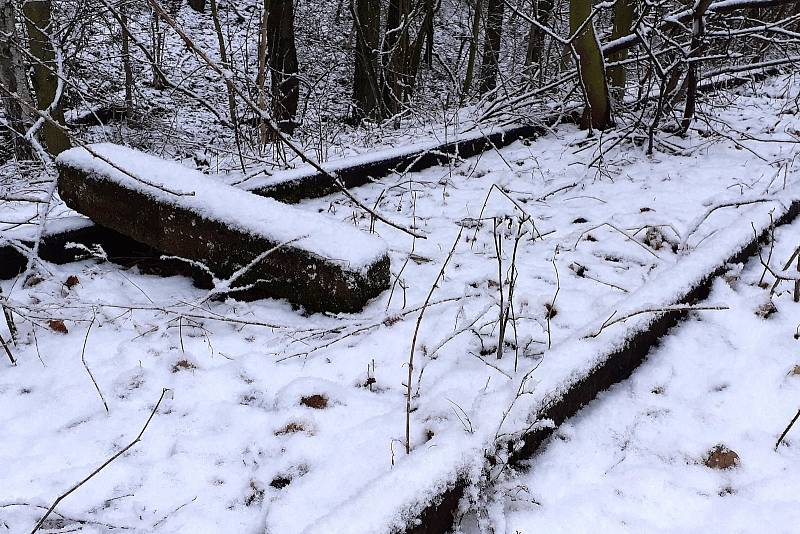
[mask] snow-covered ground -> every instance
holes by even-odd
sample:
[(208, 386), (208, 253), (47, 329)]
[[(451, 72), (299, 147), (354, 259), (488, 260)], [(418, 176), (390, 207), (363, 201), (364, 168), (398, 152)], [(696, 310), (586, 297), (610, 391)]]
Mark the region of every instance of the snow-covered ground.
[[(731, 309), (695, 315), (674, 331), (629, 380), (605, 393), (566, 424), (562, 425), (542, 454), (531, 461), (528, 472), (507, 480), (500, 491), (505, 497), (506, 518), (498, 533), (574, 532), (797, 533), (800, 518), (798, 504), (800, 452), (800, 427), (792, 428), (776, 451), (776, 441), (800, 407), (800, 355), (797, 331), (800, 321), (800, 304), (792, 302), (793, 284), (782, 282), (773, 298), (774, 313), (763, 317), (770, 290), (757, 286), (764, 270), (757, 258), (749, 262), (741, 275), (717, 281), (708, 299), (728, 305)], [(773, 255), (782, 264), (800, 244), (800, 223), (776, 231), (777, 243)], [(738, 454), (737, 466), (717, 470), (705, 465), (711, 451), (720, 444)], [(770, 287), (774, 279), (768, 274), (765, 278)]]
[[(24, 288), (21, 280), (0, 283), (16, 316), (18, 365), (0, 371), (0, 523), (13, 532), (29, 530), (51, 501), (136, 437), (165, 387), (170, 389), (140, 443), (64, 500), (51, 518), (67, 531), (104, 532), (120, 527), (139, 532), (263, 532), (275, 534), (322, 531), (341, 510), (367, 525), (382, 504), (419, 492), (451, 463), (471, 436), (499, 424), (485, 416), (483, 399), (501, 393), (593, 318), (677, 263), (677, 244), (684, 238), (694, 254), (741, 215), (740, 208), (721, 208), (691, 231), (709, 207), (721, 201), (759, 198), (796, 182), (796, 86), (786, 77), (771, 82), (755, 95), (728, 99), (719, 115), (737, 128), (712, 136), (702, 124), (686, 139), (659, 136), (676, 152), (645, 156), (642, 147), (605, 136), (601, 144), (569, 126), (531, 143), (521, 143), (449, 166), (389, 178), (353, 191), (392, 219), (426, 233), (424, 241), (375, 222), (374, 229), (389, 245), (394, 286), (357, 315), (305, 314), (282, 301), (214, 302), (184, 278), (159, 278), (94, 260), (47, 268), (41, 283)], [(671, 454), (701, 457), (709, 439), (724, 441), (742, 455), (742, 474), (759, 472), (755, 443), (704, 434)], [(303, 202), (300, 208), (325, 212), (369, 232), (373, 222), (340, 195)], [(436, 283), (415, 341), (410, 456), (404, 451), (407, 366), (420, 310)], [(499, 317), (512, 296), (513, 308), (498, 360)], [(25, 220), (30, 208), (6, 204), (0, 213), (2, 220)], [(532, 514), (509, 515), (509, 528), (526, 529)], [(681, 435), (690, 418), (677, 417), (671, 439)], [(769, 413), (769, 432), (790, 413)], [(671, 403), (670, 385), (667, 378), (658, 402)], [(406, 473), (400, 485), (389, 485), (391, 473)], [(696, 371), (706, 384), (721, 382)]]

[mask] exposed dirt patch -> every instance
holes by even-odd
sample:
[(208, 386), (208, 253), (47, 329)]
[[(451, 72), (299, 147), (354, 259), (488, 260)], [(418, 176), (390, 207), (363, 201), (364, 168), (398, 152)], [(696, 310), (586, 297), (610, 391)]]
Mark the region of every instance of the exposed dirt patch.
[(302, 423), (295, 422), (291, 422), (286, 425), (280, 429), (275, 432), (275, 435), (284, 435), (298, 433), (307, 431)]
[(54, 319), (47, 322), (50, 329), (56, 332), (63, 334), (67, 334), (68, 330), (63, 320)]
[(740, 464), (740, 460), (738, 454), (734, 451), (729, 449), (723, 445), (715, 445), (708, 453), (704, 463), (708, 468), (723, 470), (734, 468)]
[(315, 409), (323, 409), (327, 408), (329, 403), (328, 399), (324, 395), (318, 394), (307, 396), (301, 397), (301, 404), (308, 407)]
[(198, 368), (193, 363), (186, 359), (181, 359), (173, 365), (172, 369), (172, 373), (177, 373), (181, 371), (188, 370), (192, 370)]

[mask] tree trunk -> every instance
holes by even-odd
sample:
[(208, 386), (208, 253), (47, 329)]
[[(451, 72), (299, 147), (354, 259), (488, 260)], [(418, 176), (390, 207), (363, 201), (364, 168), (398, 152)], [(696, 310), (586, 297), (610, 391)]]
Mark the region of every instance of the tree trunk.
[(462, 104), (469, 93), (472, 85), (476, 60), (479, 38), (481, 14), (482, 16), (483, 0), (476, 0), (475, 9), (472, 26), (472, 31), (465, 75), (461, 99)]
[(267, 15), (267, 41), (269, 61), (272, 79), (272, 113), (275, 120), (280, 126), (290, 132), (293, 130), (294, 120), (298, 108), (299, 96), (298, 61), (295, 44), (294, 15), (293, 0), (271, 0), (269, 11)]
[[(694, 117), (696, 109), (696, 95), (698, 80), (698, 61), (691, 61), (689, 64), (686, 82), (686, 98), (683, 117), (681, 123), (681, 131), (687, 133)], [(702, 48), (702, 39), (705, 32), (704, 20), (703, 19), (706, 11), (711, 3), (711, 0), (697, 0), (694, 5), (693, 30), (688, 59), (692, 60), (701, 56)]]
[[(50, 0), (28, 0), (23, 7), (29, 39), (29, 45), (32, 56), (36, 58), (33, 67), (33, 86), (35, 91), (37, 104), (40, 110), (45, 110), (55, 103), (55, 107), (50, 111), (50, 115), (53, 120), (60, 124), (64, 123), (63, 109), (59, 101), (61, 96), (58, 92), (58, 78), (56, 74), (58, 68), (55, 51), (49, 37), (45, 32), (50, 32), (50, 25), (51, 5)], [(48, 151), (54, 156), (71, 147), (65, 131), (46, 121), (42, 128), (43, 138)]]
[(489, 0), (487, 10), (487, 14), (483, 56), (480, 75), (480, 80), (479, 93), (485, 94), (493, 90), (497, 87), (497, 82), (499, 59), (501, 47), (505, 2), (504, 0)]
[(381, 4), (380, 0), (352, 0), (351, 5), (356, 37), (355, 63), (353, 92), (354, 118), (359, 119), (367, 117), (379, 120), (383, 117), (383, 110), (380, 89), (380, 36)]
[(418, 32), (409, 50), (409, 55), (407, 59), (407, 85), (406, 92), (407, 98), (412, 94), (415, 87), (420, 64), (421, 64), (423, 47), (425, 47), (425, 62), (430, 67), (432, 63), (433, 44), (434, 34), (434, 17), (439, 8), (439, 4), (434, 5), (434, 0), (424, 0), (425, 4), (425, 15)]
[(595, 128), (603, 130), (611, 126), (611, 110), (603, 55), (595, 33), (593, 21), (589, 19), (592, 13), (592, 5), (591, 0), (570, 0), (570, 33), (577, 36), (573, 42), (579, 73), (580, 80), (584, 94), (586, 105), (582, 122), (582, 128)]
[[(257, 76), (256, 80), (257, 90), (257, 104), (259, 109), (265, 110), (267, 106), (266, 101), (266, 71), (268, 58), (267, 57), (267, 21), (269, 10), (270, 0), (263, 0), (259, 35), (258, 58)], [(269, 142), (270, 132), (269, 128), (264, 119), (260, 117), (259, 122), (259, 129), (261, 145), (264, 146)]]
[[(617, 0), (614, 6), (613, 25), (611, 40), (615, 40), (630, 34), (633, 27), (636, 4), (636, 0)], [(623, 98), (627, 81), (626, 75), (625, 65), (618, 65), (609, 68), (609, 82), (616, 97)], [(609, 60), (613, 62), (623, 61), (628, 58), (628, 49), (624, 49), (610, 55)]]
[(206, 0), (188, 0), (188, 2), (191, 8), (198, 12), (203, 13), (205, 10)]
[(122, 44), (122, 55), (123, 67), (125, 78), (125, 100), (126, 114), (129, 120), (132, 117), (134, 109), (133, 95), (134, 81), (130, 53), (130, 39), (128, 26), (127, 7), (123, 2), (120, 6), (120, 20)]
[(409, 44), (408, 28), (409, 0), (389, 0), (384, 38), (384, 78), (383, 97), (385, 109), (392, 115), (399, 113), (406, 96), (405, 88), (407, 76), (407, 63)]
[[(243, 174), (246, 173), (246, 167), (242, 153), (242, 149), (239, 132), (238, 119), (236, 105), (236, 96), (233, 81), (226, 79), (225, 82), (228, 95), (228, 104), (231, 123), (234, 133), (234, 138)], [(218, 46), (222, 67), (230, 73), (231, 67), (227, 52), (216, 0), (211, 0), (210, 5), (212, 17), (218, 41)]]
[[(526, 56), (526, 66), (531, 73), (536, 66), (541, 69), (544, 51), (546, 32), (535, 24), (531, 24), (529, 32)], [(549, 23), (553, 9), (553, 0), (534, 0), (534, 9), (533, 18), (545, 26)]]
[(11, 140), (17, 159), (32, 159), (32, 152), (30, 145), (19, 136), (26, 132), (28, 125), (25, 111), (19, 101), (32, 103), (21, 55), (17, 46), (21, 42), (16, 29), (14, 4), (12, 0), (0, 0), (0, 84), (7, 88), (11, 93), (17, 93), (18, 99), (5, 95), (2, 99), (7, 121), (12, 129)]

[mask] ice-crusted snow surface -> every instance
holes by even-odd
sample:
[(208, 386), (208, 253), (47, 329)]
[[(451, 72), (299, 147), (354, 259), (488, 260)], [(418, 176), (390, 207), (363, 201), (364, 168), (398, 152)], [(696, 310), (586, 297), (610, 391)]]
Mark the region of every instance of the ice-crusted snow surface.
[[(690, 255), (675, 254), (673, 247), (714, 203), (780, 192), (797, 181), (796, 143), (755, 142), (743, 136), (789, 140), (800, 125), (786, 80), (777, 79), (755, 95), (728, 100), (722, 116), (738, 128), (727, 134), (760, 157), (724, 138), (693, 132), (687, 139), (667, 138), (682, 154), (645, 156), (641, 148), (623, 143), (587, 169), (598, 154), (596, 142), (569, 126), (528, 145), (521, 143), (455, 164), (383, 180), (353, 191), (396, 221), (426, 232), (428, 239), (420, 241), (378, 223), (375, 230), (388, 243), (396, 285), (360, 313), (346, 316), (301, 315), (283, 301), (197, 303), (205, 295), (183, 278), (158, 278), (92, 260), (47, 268), (52, 272), (39, 284), (25, 289), (19, 280), (1, 283), (17, 313), (19, 366), (0, 372), (0, 424), (4, 430), (0, 451), (0, 518), (12, 532), (28, 530), (51, 500), (135, 437), (164, 387), (172, 389), (139, 445), (58, 506), (70, 528), (90, 532), (121, 525), (139, 532), (385, 532), (404, 523), (431, 496), (454, 481), (454, 473), (476, 472), (483, 462), (476, 454), (493, 437), (523, 375), (538, 365), (527, 384), (533, 390), (502, 425), (509, 432), (525, 421), (527, 406), (573, 371), (592, 368), (592, 350), (554, 359), (608, 310), (621, 310), (634, 303), (657, 303), (680, 290), (688, 264), (695, 269), (745, 238), (749, 224), (768, 225), (770, 204), (718, 209), (689, 237)], [(422, 321), (415, 358), (411, 456), (403, 453), (406, 367), (417, 315), (460, 230), (461, 237)], [(516, 253), (515, 327), (506, 334), (502, 360), (496, 357), (500, 290), (505, 290), (521, 220), (522, 234)], [(301, 203), (296, 211), (321, 212), (367, 231), (372, 221), (337, 195)], [(625, 325), (615, 325), (592, 343), (618, 343)], [(82, 354), (110, 405), (106, 413), (80, 358)], [(67, 335), (49, 329), (51, 319), (63, 319)], [(81, 281), (70, 289), (62, 285), (71, 274)], [(308, 399), (315, 394), (328, 399), (324, 407)], [(653, 280), (672, 280), (642, 291)]]
[[(775, 442), (800, 407), (800, 360), (796, 333), (800, 319), (800, 304), (793, 302), (791, 284), (783, 282), (772, 299), (776, 310), (765, 319), (763, 311), (769, 292), (758, 285), (764, 269), (755, 259), (740, 273), (717, 281), (709, 299), (730, 306), (725, 312), (694, 315), (671, 334), (630, 380), (611, 389), (560, 428), (543, 453), (529, 463), (529, 471), (507, 480), (498, 490), (505, 514), (499, 514), (496, 532), (509, 534), (587, 532), (761, 532), (796, 533), (800, 515), (797, 505), (800, 427), (793, 427), (776, 451)], [(800, 223), (777, 230), (773, 256), (784, 262), (798, 245)], [(711, 469), (704, 464), (710, 451), (719, 444), (737, 453), (740, 464), (728, 470)]]
[(364, 270), (386, 255), (386, 245), (378, 238), (322, 214), (309, 213), (268, 198), (263, 198), (224, 184), (197, 171), (120, 145), (101, 143), (64, 151), (57, 159), (58, 164), (85, 171), (94, 179), (114, 181), (124, 186), (144, 193), (158, 201), (190, 210), (207, 219), (218, 221), (251, 234), (263, 237), (277, 244), (291, 242), (293, 246), (325, 258), (340, 261), (355, 270)]

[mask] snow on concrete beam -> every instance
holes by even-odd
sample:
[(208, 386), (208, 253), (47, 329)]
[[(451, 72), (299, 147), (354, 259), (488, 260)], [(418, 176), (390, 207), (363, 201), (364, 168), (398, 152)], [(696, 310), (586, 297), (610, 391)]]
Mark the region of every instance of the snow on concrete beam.
[[(730, 265), (744, 262), (753, 257), (774, 226), (790, 223), (800, 215), (800, 191), (786, 192), (771, 201), (744, 211), (734, 224), (704, 241), (698, 248), (658, 275), (611, 310), (605, 310), (584, 328), (583, 333), (556, 346), (533, 369), (522, 369), (506, 387), (482, 397), (480, 413), (471, 414), (471, 432), (442, 432), (371, 483), (356, 497), (304, 530), (304, 534), (320, 532), (348, 532), (352, 534), (444, 534), (452, 531), (459, 504), (477, 473), (491, 464), (513, 466), (535, 454), (557, 427), (610, 386), (627, 379), (664, 335), (687, 315), (686, 305), (695, 305), (707, 297), (715, 279), (727, 271)], [(611, 314), (630, 319), (608, 325)], [(670, 309), (663, 313), (636, 313), (648, 309)], [(498, 443), (497, 437), (500, 432), (511, 440)]]
[(227, 290), (226, 281), (234, 277), (230, 293), (238, 298), (282, 297), (311, 311), (352, 312), (358, 310), (389, 286), (389, 261), (386, 245), (378, 238), (324, 215), (298, 209), (221, 183), (196, 171), (119, 145), (97, 144), (64, 152), (57, 160), (59, 171), (59, 193), (68, 206), (89, 217), (95, 222), (169, 255), (204, 264), (222, 281), (217, 287)]
[[(488, 131), (479, 131), (460, 135), (454, 140), (443, 143), (433, 142), (414, 144), (394, 149), (379, 150), (360, 156), (344, 158), (336, 162), (322, 165), (326, 171), (339, 177), (347, 188), (360, 186), (393, 173), (417, 171), (449, 162), (455, 156), (465, 158), (472, 157), (488, 150), (505, 147), (521, 139), (536, 138), (549, 132), (546, 125), (524, 125), (505, 128), (494, 128)], [(308, 198), (316, 198), (337, 192), (338, 188), (326, 174), (318, 172), (308, 165), (291, 171), (283, 171), (267, 178), (249, 180), (241, 186), (256, 194), (284, 202), (295, 203)], [(551, 124), (558, 120), (572, 121), (575, 117), (558, 115), (546, 118), (542, 124)]]

